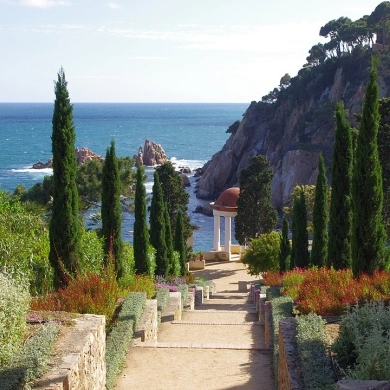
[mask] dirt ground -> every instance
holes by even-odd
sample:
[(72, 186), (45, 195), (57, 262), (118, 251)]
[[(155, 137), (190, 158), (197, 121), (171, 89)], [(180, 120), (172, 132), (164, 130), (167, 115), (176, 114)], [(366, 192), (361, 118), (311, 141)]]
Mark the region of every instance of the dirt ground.
[(248, 274), (244, 265), (240, 262), (225, 262), (205, 265), (207, 269), (193, 272), (195, 276), (200, 276), (216, 282), (217, 292), (201, 305), (197, 305), (194, 312), (183, 312), (182, 321), (163, 322), (159, 329), (157, 347), (130, 347), (124, 368), (117, 380), (115, 390), (137, 389), (174, 390), (184, 389), (189, 390), (201, 389), (218, 390), (271, 390), (275, 387), (272, 372), (272, 352), (264, 348), (264, 328), (258, 323), (253, 304), (248, 300), (249, 292), (239, 291), (239, 282), (246, 282), (248, 287), (250, 282), (257, 279)]

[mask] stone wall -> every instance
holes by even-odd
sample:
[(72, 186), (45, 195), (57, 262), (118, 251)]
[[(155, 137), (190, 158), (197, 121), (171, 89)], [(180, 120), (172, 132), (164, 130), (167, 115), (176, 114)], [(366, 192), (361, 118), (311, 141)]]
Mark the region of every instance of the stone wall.
[(295, 318), (288, 318), (279, 322), (279, 351), (278, 374), (278, 390), (298, 390), (304, 388), (301, 382), (300, 373), (299, 360), (297, 359), (297, 355), (295, 339)]
[(158, 324), (157, 305), (157, 300), (146, 300), (146, 306), (139, 322), (137, 325), (135, 336), (135, 342), (139, 341), (143, 342), (148, 341), (157, 341)]
[(105, 341), (106, 337), (105, 328), (105, 316), (86, 314), (75, 319), (75, 324), (70, 326), (64, 327), (55, 345), (55, 355), (50, 363), (52, 368), (38, 381), (33, 386), (33, 390), (104, 390), (106, 382)]

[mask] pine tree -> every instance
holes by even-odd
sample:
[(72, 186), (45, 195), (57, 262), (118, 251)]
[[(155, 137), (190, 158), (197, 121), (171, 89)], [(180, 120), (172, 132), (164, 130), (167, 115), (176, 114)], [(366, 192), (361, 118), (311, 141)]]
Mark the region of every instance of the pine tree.
[(148, 234), (148, 229), (146, 221), (147, 212), (146, 207), (146, 191), (144, 183), (145, 179), (144, 174), (144, 170), (141, 165), (137, 164), (136, 183), (136, 187), (134, 205), (134, 236), (133, 241), (134, 255), (136, 274), (144, 274), (149, 273), (148, 256), (148, 247), (149, 243)]
[(378, 62), (377, 58), (373, 57), (372, 66), (365, 94), (354, 162), (352, 192), (353, 215), (352, 234), (352, 268), (354, 276), (358, 277), (361, 273), (373, 274), (375, 270), (383, 268), (384, 264), (383, 252), (386, 238), (382, 215), (383, 203), (382, 175), (378, 152), (377, 137), (380, 117), (379, 112), (379, 95), (377, 79), (377, 72)]
[(163, 198), (167, 205), (167, 208), (170, 219), (171, 227), (176, 226), (176, 218), (178, 210), (182, 211), (183, 224), (184, 228), (184, 233), (186, 240), (192, 233), (192, 229), (189, 216), (187, 212), (188, 209), (189, 195), (183, 187), (182, 177), (175, 171), (174, 167), (171, 162), (167, 162), (158, 167), (157, 169), (163, 193)]
[(302, 190), (299, 195), (294, 198), (293, 206), (292, 233), (292, 250), (291, 255), (290, 268), (298, 267), (303, 268), (309, 266), (310, 260), (308, 249), (307, 215), (305, 198), (305, 194)]
[(336, 103), (336, 128), (332, 163), (331, 180), (331, 193), (329, 217), (329, 236), (327, 266), (332, 266), (336, 269), (350, 268), (352, 263), (351, 256), (351, 237), (352, 215), (351, 193), (352, 183), (353, 151), (351, 127), (346, 118), (343, 102)]
[(235, 218), (235, 237), (240, 244), (244, 245), (247, 239), (252, 239), (263, 233), (270, 233), (275, 227), (277, 220), (277, 215), (276, 211), (271, 204), (271, 182), (273, 177), (273, 173), (269, 166), (266, 156), (260, 155), (251, 158), (251, 162), (247, 169), (241, 170), (239, 179), (240, 189), (240, 194), (237, 201), (237, 215)]
[(82, 258), (80, 239), (81, 224), (79, 218), (78, 194), (76, 180), (77, 163), (75, 153), (75, 130), (73, 120), (73, 108), (70, 102), (64, 71), (61, 67), (55, 87), (55, 99), (52, 123), (53, 127), (52, 136), (53, 170), (53, 195), (52, 212), (49, 231), (50, 245), (49, 259), (54, 271), (54, 282), (56, 287), (62, 287), (66, 286), (70, 278), (75, 276), (79, 270), (79, 263)]
[(311, 264), (315, 266), (321, 267), (325, 266), (327, 262), (328, 247), (328, 217), (327, 188), (327, 183), (324, 160), (322, 155), (320, 153), (318, 167), (319, 171), (316, 182), (314, 206), (313, 211), (313, 236), (311, 256)]
[(175, 243), (174, 248), (179, 254), (180, 263), (181, 275), (185, 275), (187, 273), (185, 265), (186, 261), (187, 247), (186, 242), (184, 236), (184, 230), (182, 216), (182, 212), (179, 210), (177, 214), (176, 224), (175, 231)]
[(117, 279), (123, 276), (122, 251), (123, 253), (122, 230), (122, 213), (120, 201), (120, 194), (121, 183), (119, 175), (118, 162), (116, 156), (114, 141), (111, 141), (111, 147), (107, 148), (106, 157), (103, 165), (102, 178), (102, 200), (101, 207), (102, 229), (102, 233), (104, 241), (104, 251), (106, 256), (105, 260), (106, 264), (110, 256), (115, 262), (115, 270)]
[(283, 218), (282, 229), (280, 246), (279, 259), (279, 268), (280, 272), (284, 272), (288, 270), (290, 254), (291, 252), (291, 246), (289, 238), (289, 226), (288, 221), (286, 217)]
[(154, 181), (152, 193), (153, 193), (151, 202), (149, 222), (150, 226), (150, 243), (156, 250), (156, 275), (161, 275), (168, 276), (169, 272), (169, 263), (168, 261), (166, 239), (165, 206), (163, 198), (162, 189), (159, 181), (159, 177), (156, 170), (154, 173)]

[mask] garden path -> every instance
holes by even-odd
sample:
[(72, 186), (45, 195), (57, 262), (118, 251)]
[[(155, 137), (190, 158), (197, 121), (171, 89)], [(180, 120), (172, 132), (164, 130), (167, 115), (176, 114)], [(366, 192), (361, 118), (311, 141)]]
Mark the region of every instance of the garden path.
[(272, 390), (274, 386), (272, 371), (272, 353), (264, 347), (264, 328), (258, 321), (254, 305), (250, 302), (248, 292), (243, 292), (242, 287), (257, 279), (248, 274), (245, 265), (237, 261), (207, 264), (206, 269), (192, 272), (196, 275), (216, 282), (217, 290), (208, 300), (204, 300), (202, 305), (195, 305), (195, 311), (183, 311), (182, 321), (162, 322), (158, 334), (158, 342), (145, 347), (137, 347), (133, 346), (129, 349), (124, 368), (117, 380), (115, 390), (137, 389), (174, 390), (184, 389), (189, 390), (201, 389), (216, 390)]

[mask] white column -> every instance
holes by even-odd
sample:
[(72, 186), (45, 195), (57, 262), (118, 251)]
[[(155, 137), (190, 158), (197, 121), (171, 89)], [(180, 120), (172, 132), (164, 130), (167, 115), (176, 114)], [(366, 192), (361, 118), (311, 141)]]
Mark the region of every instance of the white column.
[(219, 251), (220, 249), (220, 216), (214, 214), (214, 250)]
[(230, 253), (231, 247), (231, 217), (229, 216), (225, 216), (225, 251), (229, 253)]

